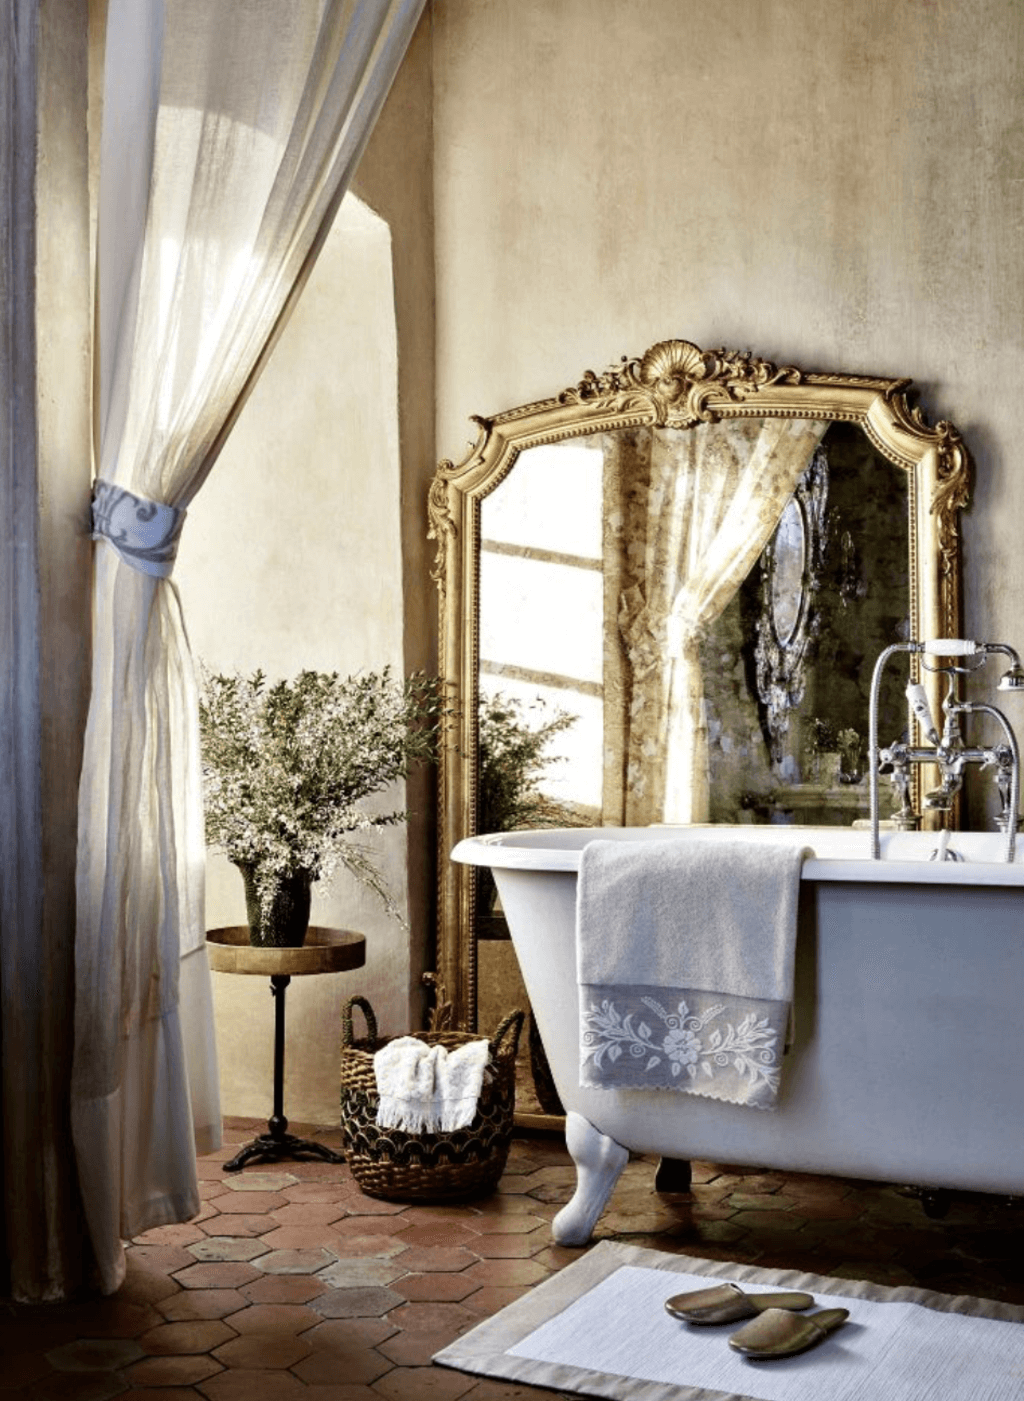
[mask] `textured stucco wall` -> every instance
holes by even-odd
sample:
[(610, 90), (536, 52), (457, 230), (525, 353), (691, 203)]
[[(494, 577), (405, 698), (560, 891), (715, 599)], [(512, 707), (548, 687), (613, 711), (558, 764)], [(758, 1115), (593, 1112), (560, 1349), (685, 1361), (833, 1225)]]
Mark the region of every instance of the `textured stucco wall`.
[[(361, 204), (346, 200), (308, 284), (186, 525), (175, 573), (184, 601), (193, 652), (216, 670), (261, 668), (273, 678), (292, 676), (304, 667), (345, 673), (391, 666), (395, 674), (432, 666), (431, 631), (424, 626), (426, 493), (432, 459), (432, 261), (430, 235), (430, 16), (415, 37), (352, 186)], [(379, 902), (342, 871), (330, 887), (314, 886), (313, 923), (360, 930), (367, 935), (367, 966), (357, 972), (293, 980), (288, 990), (285, 1113), (293, 1121), (333, 1122), (337, 1119), (339, 1008), (354, 991), (369, 996), (383, 1031), (396, 1034), (420, 1024), (419, 976), (427, 960), (433, 813), (431, 782), (420, 774), (385, 804), (415, 811), (411, 823), (370, 840), (408, 927), (387, 916)], [(273, 1008), (266, 979), (213, 974), (223, 1111), (266, 1118), (271, 1111)], [(208, 862), (207, 926), (246, 922), (240, 875), (221, 856)]]
[(977, 463), (976, 501), (964, 524), (967, 632), (1024, 644), (1020, 605), (1024, 575), (1018, 525), (1024, 506), (1024, 473), (1017, 459), (1024, 418), (1019, 390), (1024, 314), (1021, 230), (1024, 223), (1024, 8), (1014, 0), (918, 0), (893, 6), (873, 0), (746, 0), (721, 15), (695, 0), (438, 0), (435, 18), (435, 150), (438, 454), (458, 458), (475, 434), (466, 419), (545, 396), (665, 337), (682, 336), (706, 347), (743, 348), (806, 368), (913, 377), (930, 418), (951, 418), (963, 431)]

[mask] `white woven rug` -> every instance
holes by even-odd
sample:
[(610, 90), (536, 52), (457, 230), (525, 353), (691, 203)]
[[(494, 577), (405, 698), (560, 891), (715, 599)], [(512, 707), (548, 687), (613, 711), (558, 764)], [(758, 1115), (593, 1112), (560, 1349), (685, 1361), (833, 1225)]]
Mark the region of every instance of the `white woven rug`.
[[(1024, 1394), (1024, 1308), (910, 1288), (887, 1289), (866, 1283), (671, 1255), (603, 1241), (583, 1257), (438, 1353), (434, 1361), (460, 1370), (621, 1401), (823, 1401), (1020, 1401)], [(669, 1295), (705, 1285), (709, 1276), (753, 1287), (778, 1287), (811, 1291), (818, 1307), (846, 1307), (851, 1313), (847, 1323), (818, 1346), (792, 1358), (756, 1363), (733, 1352), (726, 1340), (736, 1326), (695, 1328), (670, 1317), (662, 1306)]]

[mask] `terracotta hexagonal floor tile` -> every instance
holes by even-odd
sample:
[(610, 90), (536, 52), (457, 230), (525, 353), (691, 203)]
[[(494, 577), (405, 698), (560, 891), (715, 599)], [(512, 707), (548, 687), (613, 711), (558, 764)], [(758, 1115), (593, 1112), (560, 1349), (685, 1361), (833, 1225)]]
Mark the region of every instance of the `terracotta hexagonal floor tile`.
[[(461, 1202), (447, 1204), (416, 1204), (407, 1208), (404, 1214), (412, 1224), (424, 1224), (428, 1222), (450, 1220), (470, 1229), (482, 1210), (480, 1206)], [(485, 1206), (488, 1199), (482, 1199)]]
[(440, 1272), (430, 1273), (407, 1274), (394, 1282), (394, 1290), (410, 1301), (445, 1301), (458, 1302), (479, 1288), (475, 1282), (466, 1278), (464, 1272), (449, 1274)]
[(535, 1260), (497, 1259), (479, 1260), (466, 1271), (468, 1277), (481, 1285), (521, 1285), (534, 1284), (547, 1277), (549, 1272)]
[(222, 1318), (244, 1306), (246, 1299), (240, 1292), (232, 1289), (197, 1289), (184, 1290), (157, 1305), (158, 1310), (168, 1322)]
[(150, 1355), (207, 1353), (220, 1344), (236, 1336), (235, 1330), (218, 1319), (207, 1320), (189, 1320), (163, 1324), (145, 1333), (139, 1340), (141, 1347)]
[(353, 1195), (346, 1184), (314, 1181), (298, 1182), (283, 1189), (282, 1194), (291, 1202), (308, 1202), (312, 1203), (335, 1202), (346, 1205)]
[(320, 1323), (320, 1316), (303, 1304), (251, 1304), (225, 1320), (239, 1335), (243, 1336), (254, 1333), (294, 1336)]
[(391, 1216), (402, 1215), (409, 1210), (409, 1203), (397, 1202), (371, 1196), (361, 1191), (355, 1184), (351, 1184), (344, 1198), (352, 1214), (370, 1216)]
[(421, 1367), (396, 1367), (377, 1382), (374, 1388), (375, 1393), (386, 1401), (457, 1401), (479, 1383), (479, 1377), (434, 1366)]
[(478, 1314), (482, 1318), (490, 1317), (501, 1309), (531, 1291), (532, 1285), (523, 1286), (483, 1286), (467, 1296), (463, 1300), (464, 1307)]
[(444, 1221), (413, 1225), (402, 1231), (401, 1239), (411, 1246), (451, 1248), (463, 1245), (472, 1250), (478, 1238), (477, 1234), (454, 1221)]
[(254, 1264), (263, 1272), (273, 1274), (315, 1274), (334, 1262), (337, 1258), (336, 1253), (324, 1248), (296, 1249), (276, 1249), (256, 1258)]
[(317, 1225), (294, 1225), (284, 1226), (278, 1225), (273, 1217), (268, 1217), (265, 1229), (260, 1238), (268, 1250), (302, 1250), (331, 1249), (335, 1245), (338, 1238), (335, 1234), (337, 1223), (333, 1226)]
[(380, 1343), (395, 1335), (398, 1330), (386, 1317), (319, 1320), (315, 1328), (301, 1335), (312, 1347), (347, 1347), (374, 1348)]
[(279, 1192), (296, 1185), (298, 1180), (290, 1172), (280, 1172), (262, 1171), (250, 1168), (247, 1172), (225, 1175), (224, 1181), (229, 1190), (241, 1192)]
[(289, 1201), (287, 1205), (276, 1209), (271, 1214), (272, 1219), (280, 1226), (297, 1226), (314, 1227), (323, 1226), (342, 1219), (348, 1214), (347, 1208), (337, 1201), (303, 1202)]
[(303, 1383), (288, 1371), (238, 1368), (224, 1371), (198, 1385), (199, 1392), (210, 1401), (258, 1401), (297, 1401), (311, 1401)]
[[(259, 1271), (249, 1262), (211, 1262), (209, 1263), (198, 1263), (176, 1273), (174, 1279), (181, 1287), (202, 1289), (217, 1288), (237, 1288), (258, 1277)], [(266, 1257), (260, 1257), (262, 1269), (262, 1262)]]
[(459, 1271), (479, 1262), (479, 1258), (468, 1249), (461, 1247), (448, 1248), (434, 1247), (410, 1247), (403, 1250), (399, 1261), (408, 1272), (434, 1272), (438, 1271), (453, 1272)]
[(388, 1285), (405, 1273), (402, 1265), (391, 1260), (371, 1257), (354, 1258), (346, 1257), (318, 1272), (316, 1278), (332, 1288), (345, 1288), (369, 1285)]
[(443, 1332), (409, 1332), (401, 1331), (377, 1346), (376, 1351), (397, 1366), (416, 1368), (424, 1368), (430, 1365), (434, 1354), (453, 1340), (455, 1333), (448, 1334)]
[(528, 1212), (483, 1212), (480, 1218), (474, 1222), (474, 1229), (480, 1234), (527, 1234), (544, 1229), (549, 1225), (545, 1220)]
[(143, 1386), (164, 1388), (172, 1386), (189, 1387), (218, 1373), (222, 1365), (207, 1354), (150, 1356), (125, 1369), (125, 1377), (134, 1388)]
[(416, 1301), (404, 1303), (389, 1313), (387, 1320), (406, 1333), (428, 1334), (450, 1338), (479, 1321), (477, 1316), (470, 1312), (459, 1303), (450, 1301)]
[(205, 1235), (212, 1237), (260, 1237), (275, 1228), (273, 1220), (267, 1213), (253, 1214), (244, 1214), (232, 1213), (223, 1215), (219, 1213), (200, 1224)]
[(370, 1386), (361, 1384), (331, 1383), (320, 1384), (312, 1383), (307, 1387), (307, 1401), (380, 1401), (380, 1393)]
[(134, 1260), (132, 1251), (127, 1251), (126, 1256), (126, 1275), (117, 1295), (119, 1302), (141, 1305), (153, 1305), (177, 1292), (181, 1286), (164, 1272), (150, 1269)]
[(332, 1248), (338, 1258), (371, 1257), (390, 1259), (404, 1254), (407, 1248), (401, 1240), (389, 1235), (372, 1234), (374, 1235), (347, 1235), (343, 1238), (335, 1236)]
[(292, 1367), (308, 1355), (309, 1350), (307, 1344), (295, 1336), (278, 1334), (270, 1335), (260, 1332), (237, 1338), (215, 1349), (212, 1354), (224, 1367), (238, 1369), (284, 1370)]
[(388, 1287), (376, 1286), (357, 1287), (334, 1289), (313, 1301), (311, 1306), (321, 1317), (334, 1319), (368, 1317), (381, 1317), (397, 1306), (405, 1302), (401, 1296)]
[(409, 1223), (401, 1216), (378, 1214), (354, 1213), (335, 1223), (331, 1228), (332, 1237), (343, 1238), (348, 1236), (385, 1235), (395, 1235), (407, 1231)]
[(233, 1190), (216, 1199), (217, 1209), (223, 1214), (248, 1214), (271, 1211), (278, 1207), (287, 1206), (287, 1199), (281, 1193), (266, 1191), (241, 1191)]
[(225, 1236), (208, 1236), (188, 1246), (188, 1250), (195, 1259), (202, 1261), (247, 1261), (266, 1253), (269, 1247), (259, 1237)]
[(343, 1382), (369, 1385), (390, 1370), (393, 1364), (376, 1350), (375, 1345), (394, 1335), (394, 1329), (383, 1320), (346, 1320), (324, 1322), (301, 1336), (310, 1349), (310, 1355), (293, 1368), (294, 1373), (310, 1384), (335, 1384)]
[(199, 1226), (190, 1221), (182, 1223), (153, 1228), (137, 1238), (132, 1244), (137, 1245), (145, 1244), (154, 1245), (185, 1246), (202, 1237), (203, 1233)]
[(128, 1250), (134, 1267), (140, 1267), (148, 1271), (169, 1274), (192, 1263), (193, 1258), (185, 1246), (178, 1244), (173, 1245), (161, 1244), (133, 1243)]
[(534, 1239), (532, 1234), (485, 1234), (477, 1237), (473, 1246), (474, 1252), (482, 1258), (515, 1258), (526, 1259), (545, 1247), (541, 1239)]
[(239, 1294), (251, 1303), (285, 1303), (304, 1304), (324, 1293), (328, 1287), (317, 1275), (298, 1274), (294, 1275), (284, 1274), (277, 1275), (269, 1274), (243, 1287)]

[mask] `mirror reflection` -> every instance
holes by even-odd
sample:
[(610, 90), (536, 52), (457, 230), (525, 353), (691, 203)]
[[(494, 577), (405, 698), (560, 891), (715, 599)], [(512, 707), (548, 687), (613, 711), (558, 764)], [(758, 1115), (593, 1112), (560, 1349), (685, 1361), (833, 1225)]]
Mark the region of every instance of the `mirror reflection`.
[[(529, 448), (480, 508), (480, 714), (504, 708), (525, 733), (553, 727), (531, 770), (535, 807), (530, 825), (585, 825), (687, 821), (847, 823), (867, 814), (864, 750), (870, 667), (881, 648), (908, 635), (910, 607), (908, 474), (879, 453), (856, 424), (757, 419), (703, 425), (689, 430), (644, 427)], [(881, 701), (886, 732), (906, 729), (905, 702), (895, 682)], [(480, 813), (480, 830), (494, 830), (496, 813)]]

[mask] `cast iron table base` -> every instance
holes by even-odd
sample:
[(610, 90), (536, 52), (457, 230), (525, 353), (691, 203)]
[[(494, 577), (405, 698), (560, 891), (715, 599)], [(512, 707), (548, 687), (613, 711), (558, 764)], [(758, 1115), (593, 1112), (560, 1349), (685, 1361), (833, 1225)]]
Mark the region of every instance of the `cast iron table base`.
[(365, 957), (365, 940), (363, 936), (344, 931), (310, 928), (305, 946), (298, 949), (255, 948), (249, 945), (247, 927), (232, 927), (208, 932), (207, 938), (211, 967), (216, 971), (269, 975), (275, 1006), (274, 1066), (273, 1071), (273, 1114), (268, 1120), (267, 1131), (245, 1146), (222, 1167), (225, 1172), (237, 1172), (250, 1162), (277, 1162), (285, 1159), (298, 1160), (313, 1158), (333, 1163), (344, 1163), (344, 1154), (315, 1141), (302, 1139), (288, 1132), (288, 1121), (283, 1112), (285, 1029), (285, 994), (293, 973), (306, 974), (340, 971), (363, 965)]
[(287, 974), (272, 974), (271, 989), (275, 1001), (274, 1084), (273, 1114), (268, 1121), (267, 1132), (243, 1147), (236, 1156), (223, 1165), (223, 1170), (230, 1172), (239, 1171), (250, 1161), (275, 1162), (285, 1159), (300, 1160), (307, 1157), (317, 1158), (334, 1163), (345, 1162), (343, 1154), (315, 1141), (301, 1139), (288, 1132), (288, 1121), (283, 1112), (283, 1088), (285, 1025), (285, 993), (291, 977)]

